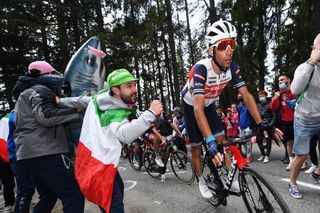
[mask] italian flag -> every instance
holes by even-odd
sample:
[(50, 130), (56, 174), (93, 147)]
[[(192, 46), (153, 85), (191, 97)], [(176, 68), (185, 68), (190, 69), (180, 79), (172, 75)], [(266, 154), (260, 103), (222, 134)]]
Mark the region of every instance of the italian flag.
[(7, 150), (7, 140), (9, 133), (9, 114), (10, 116), (9, 112), (7, 115), (0, 120), (0, 159), (1, 157), (4, 162), (9, 162), (9, 154)]
[(90, 102), (87, 108), (84, 118), (75, 161), (75, 175), (81, 190), (86, 199), (98, 205), (108, 212), (109, 212), (111, 204), (115, 176), (120, 159), (121, 149), (122, 147), (115, 134), (117, 128), (122, 121), (125, 121), (130, 114), (135, 113), (135, 110), (129, 109), (108, 109), (105, 111), (100, 111), (97, 103), (97, 94)]

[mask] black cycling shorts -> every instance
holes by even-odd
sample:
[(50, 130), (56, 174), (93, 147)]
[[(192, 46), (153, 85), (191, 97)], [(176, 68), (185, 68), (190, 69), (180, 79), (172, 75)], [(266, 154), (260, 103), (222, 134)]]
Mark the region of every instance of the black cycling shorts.
[[(194, 114), (194, 107), (189, 105), (182, 100), (182, 107), (186, 128), (186, 130), (189, 137), (191, 146), (196, 146), (201, 145), (204, 138), (199, 128), (198, 128), (196, 120)], [(221, 120), (217, 113), (215, 109), (215, 106), (216, 105), (212, 104), (207, 107), (205, 107), (205, 114), (209, 124), (212, 133), (215, 137), (218, 136), (224, 135), (224, 128), (221, 122)]]

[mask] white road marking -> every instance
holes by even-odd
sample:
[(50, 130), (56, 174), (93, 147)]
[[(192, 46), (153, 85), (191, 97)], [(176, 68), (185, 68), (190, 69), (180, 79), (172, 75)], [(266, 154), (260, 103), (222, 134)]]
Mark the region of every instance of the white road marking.
[[(307, 183), (301, 181), (297, 181), (297, 184), (300, 186), (302, 186), (318, 190), (320, 190), (320, 186), (318, 185)], [(286, 178), (282, 178), (281, 180), (286, 182), (290, 182), (290, 179)]]
[(160, 205), (162, 203), (159, 201), (153, 201), (153, 203)]
[(118, 169), (119, 171), (123, 171), (127, 169), (124, 167), (119, 166)]
[(128, 183), (129, 183), (133, 184), (123, 190), (126, 191), (133, 188), (137, 185), (137, 181), (128, 180), (123, 182)]

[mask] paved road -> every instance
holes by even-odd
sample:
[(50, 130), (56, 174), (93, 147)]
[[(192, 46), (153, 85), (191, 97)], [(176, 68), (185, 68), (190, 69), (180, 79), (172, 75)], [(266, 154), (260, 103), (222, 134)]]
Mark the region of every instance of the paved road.
[[(200, 193), (197, 184), (187, 185), (181, 184), (174, 175), (168, 174), (165, 182), (160, 182), (160, 180), (152, 178), (145, 172), (144, 168), (139, 172), (134, 171), (130, 166), (127, 160), (122, 159), (120, 165), (119, 170), (125, 183), (125, 208), (127, 213), (141, 213), (145, 212), (158, 213), (183, 213), (230, 212), (247, 212), (241, 197), (230, 196), (228, 199), (228, 206), (215, 208), (208, 202), (200, 197)], [(320, 185), (315, 184), (313, 180), (307, 175), (302, 172), (299, 177), (300, 182), (300, 189), (303, 194), (303, 199), (298, 200), (291, 198), (287, 191), (289, 175), (285, 170), (285, 165), (280, 160), (283, 154), (283, 147), (280, 148), (274, 145), (270, 159), (270, 163), (265, 163), (254, 161), (251, 164), (252, 167), (264, 175), (279, 191), (286, 201), (292, 212), (301, 213), (316, 213), (320, 212)], [(85, 212), (91, 213), (100, 212), (94, 204), (86, 202)], [(259, 158), (259, 152), (256, 144), (253, 149), (254, 159)], [(62, 212), (61, 203), (57, 203), (55, 210), (53, 212), (57, 213)], [(3, 201), (2, 194), (0, 194), (0, 210), (3, 205)]]

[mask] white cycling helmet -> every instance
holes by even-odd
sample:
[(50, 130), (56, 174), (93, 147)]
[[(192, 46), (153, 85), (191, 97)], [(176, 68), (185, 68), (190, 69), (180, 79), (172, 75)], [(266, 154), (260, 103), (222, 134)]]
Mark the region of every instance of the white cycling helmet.
[(237, 36), (237, 34), (235, 26), (231, 24), (231, 23), (227, 21), (223, 21), (221, 18), (220, 20), (215, 22), (210, 26), (207, 29), (207, 33), (205, 37), (205, 40), (208, 48), (219, 40), (229, 38), (236, 38)]

